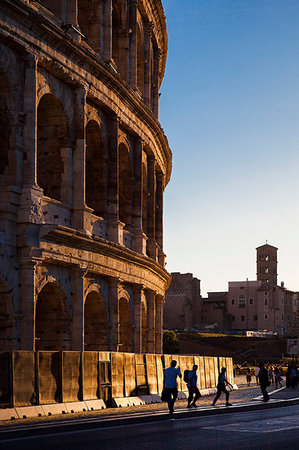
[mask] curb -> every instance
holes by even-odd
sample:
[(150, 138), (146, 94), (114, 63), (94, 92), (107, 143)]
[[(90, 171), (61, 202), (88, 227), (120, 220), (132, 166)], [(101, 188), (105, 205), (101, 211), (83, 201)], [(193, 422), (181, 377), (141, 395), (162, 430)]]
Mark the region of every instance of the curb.
[(238, 412), (244, 412), (256, 410), (263, 410), (291, 406), (299, 404), (299, 397), (291, 399), (283, 400), (272, 400), (266, 403), (255, 402), (235, 404), (230, 407), (221, 406), (215, 407), (205, 407), (191, 410), (186, 408), (175, 411), (172, 415), (165, 411), (148, 414), (143, 412), (128, 414), (124, 416), (109, 416), (93, 418), (86, 418), (74, 419), (70, 421), (59, 421), (48, 423), (30, 424), (6, 427), (0, 429), (0, 441), (11, 438), (13, 432), (14, 438), (19, 437), (48, 434), (49, 432), (54, 433), (59, 433), (62, 428), (64, 432), (69, 432), (87, 429), (98, 429), (109, 428), (147, 423), (162, 422), (173, 420), (186, 419), (192, 419), (207, 416), (211, 416), (221, 414), (230, 414)]

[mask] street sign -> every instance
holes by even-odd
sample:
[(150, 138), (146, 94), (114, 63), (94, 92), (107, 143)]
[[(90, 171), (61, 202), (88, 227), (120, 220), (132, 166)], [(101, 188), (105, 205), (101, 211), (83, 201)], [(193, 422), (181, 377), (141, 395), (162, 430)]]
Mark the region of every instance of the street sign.
[(298, 355), (299, 353), (299, 339), (288, 339), (287, 342), (287, 353), (290, 355)]

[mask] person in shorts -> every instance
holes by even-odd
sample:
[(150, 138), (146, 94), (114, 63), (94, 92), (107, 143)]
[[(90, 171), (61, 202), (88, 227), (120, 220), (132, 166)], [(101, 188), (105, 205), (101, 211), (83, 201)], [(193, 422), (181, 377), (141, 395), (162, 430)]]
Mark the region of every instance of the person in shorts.
[(178, 361), (172, 360), (169, 368), (165, 369), (164, 374), (164, 388), (170, 414), (174, 412), (174, 404), (177, 398), (178, 393), (177, 384), (177, 377), (182, 377), (182, 375), (179, 367), (176, 368), (177, 362)]

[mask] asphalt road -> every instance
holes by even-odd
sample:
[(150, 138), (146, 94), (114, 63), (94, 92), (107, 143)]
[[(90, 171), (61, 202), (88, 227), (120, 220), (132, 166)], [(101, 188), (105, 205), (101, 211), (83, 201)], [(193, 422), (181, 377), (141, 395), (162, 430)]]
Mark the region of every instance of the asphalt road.
[(70, 427), (63, 424), (54, 426), (38, 425), (30, 429), (30, 433), (21, 433), (16, 430), (10, 433), (0, 436), (0, 450), (24, 449), (37, 450), (84, 449), (107, 449), (111, 450), (138, 449), (154, 450), (167, 449), (200, 449), (204, 450), (221, 449), (252, 449), (291, 450), (299, 448), (299, 405), (280, 408), (243, 412), (237, 411), (227, 414), (218, 414), (206, 417), (176, 418), (148, 423), (142, 419), (140, 423), (109, 427), (98, 427), (95, 420), (90, 425), (85, 421), (78, 421), (77, 425)]

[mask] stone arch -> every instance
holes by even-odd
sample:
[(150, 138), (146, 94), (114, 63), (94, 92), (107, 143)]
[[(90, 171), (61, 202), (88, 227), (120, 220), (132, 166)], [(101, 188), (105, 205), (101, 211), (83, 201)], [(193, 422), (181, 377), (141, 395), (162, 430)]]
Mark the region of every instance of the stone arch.
[(146, 352), (147, 334), (148, 329), (147, 328), (147, 305), (145, 299), (143, 299), (141, 303), (141, 353), (145, 353)]
[(145, 62), (144, 45), (144, 31), (143, 20), (141, 15), (138, 10), (137, 13), (137, 25), (136, 29), (137, 47), (137, 86), (141, 96), (143, 96), (144, 90), (144, 66)]
[(4, 281), (0, 278), (0, 346), (1, 350), (6, 351), (12, 350), (14, 346), (14, 314), (13, 301), (11, 293)]
[(3, 176), (7, 173), (9, 165), (10, 136), (11, 122), (9, 111), (9, 105), (10, 89), (8, 79), (5, 72), (0, 68), (0, 177)]
[(107, 350), (107, 313), (105, 305), (101, 297), (100, 293), (100, 289), (98, 286), (94, 286), (89, 289), (87, 294), (85, 298), (84, 307), (84, 350), (88, 351), (95, 350), (100, 351), (100, 350), (104, 351)]
[(131, 231), (132, 219), (132, 195), (133, 191), (132, 180), (132, 160), (131, 149), (127, 143), (126, 144), (124, 140), (119, 143), (119, 217), (120, 221), (125, 224), (125, 229)]
[(113, 0), (112, 3), (112, 58), (116, 65), (118, 70), (124, 79), (126, 80), (127, 76), (127, 69), (128, 67), (127, 58), (128, 38), (126, 22), (126, 13), (123, 0)]
[(122, 290), (119, 294), (119, 351), (124, 352), (132, 352), (132, 325), (130, 303), (130, 297), (126, 291)]
[(86, 126), (86, 204), (93, 209), (95, 214), (101, 217), (105, 217), (106, 213), (107, 180), (105, 149), (103, 137), (99, 124), (94, 120), (90, 120)]
[(37, 180), (38, 184), (43, 190), (45, 195), (60, 201), (62, 200), (62, 194), (67, 197), (62, 191), (62, 177), (64, 172), (63, 153), (63, 149), (68, 148), (68, 127), (67, 118), (62, 104), (58, 98), (52, 94), (49, 93), (42, 96), (39, 102), (37, 113)]
[(70, 315), (70, 311), (64, 294), (56, 282), (47, 282), (39, 292), (37, 299), (35, 317), (35, 350), (70, 350), (71, 346), (70, 335), (70, 326), (71, 322)]

